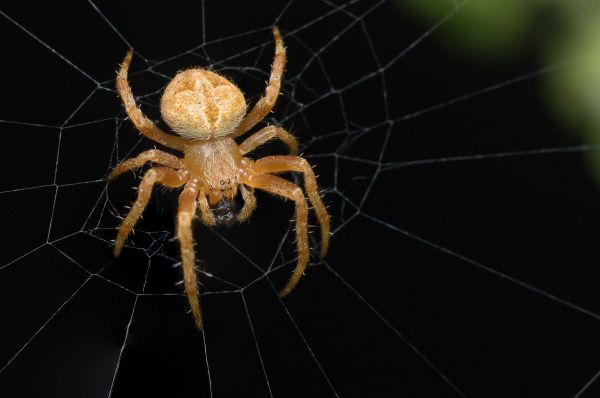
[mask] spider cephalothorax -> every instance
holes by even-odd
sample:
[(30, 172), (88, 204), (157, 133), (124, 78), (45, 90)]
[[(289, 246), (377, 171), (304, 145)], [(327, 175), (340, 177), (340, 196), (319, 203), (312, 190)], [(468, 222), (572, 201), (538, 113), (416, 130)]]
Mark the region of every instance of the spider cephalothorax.
[[(140, 217), (150, 198), (154, 183), (171, 188), (183, 187), (179, 200), (176, 235), (180, 244), (185, 290), (197, 327), (202, 330), (203, 324), (198, 297), (197, 277), (194, 270), (195, 260), (191, 223), (198, 214), (203, 223), (208, 226), (246, 220), (253, 212), (256, 202), (252, 189), (260, 189), (294, 201), (296, 206), (296, 235), (298, 254), (297, 266), (280, 295), (286, 296), (299, 281), (309, 261), (308, 226), (308, 206), (304, 193), (300, 187), (273, 174), (291, 171), (302, 173), (307, 194), (317, 216), (321, 229), (321, 258), (327, 253), (329, 238), (329, 216), (318, 193), (316, 179), (312, 169), (304, 158), (297, 156), (297, 141), (290, 133), (279, 127), (269, 126), (262, 128), (238, 145), (234, 139), (249, 131), (270, 112), (276, 101), (286, 60), (285, 49), (278, 29), (273, 27), (276, 50), (269, 81), (264, 95), (248, 113), (244, 96), (238, 87), (226, 78), (214, 72), (199, 68), (189, 69), (178, 73), (166, 87), (161, 100), (161, 114), (168, 126), (180, 136), (165, 133), (146, 117), (137, 106), (127, 79), (128, 70), (132, 57), (132, 51), (128, 52), (118, 73), (116, 84), (127, 113), (140, 133), (162, 145), (183, 153), (183, 159), (159, 150), (146, 151), (117, 165), (107, 178), (112, 179), (126, 171), (143, 166), (147, 161), (157, 165), (146, 172), (139, 186), (138, 197), (119, 229), (114, 250), (116, 257), (120, 254), (126, 239)], [(293, 156), (270, 156), (254, 161), (244, 156), (275, 137), (287, 144)], [(237, 194), (241, 194), (243, 205), (236, 214), (233, 210)]]

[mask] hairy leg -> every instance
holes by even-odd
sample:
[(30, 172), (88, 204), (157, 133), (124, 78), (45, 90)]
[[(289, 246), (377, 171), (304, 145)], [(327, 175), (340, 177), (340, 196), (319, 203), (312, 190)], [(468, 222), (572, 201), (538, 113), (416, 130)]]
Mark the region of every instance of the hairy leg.
[(302, 189), (296, 185), (282, 178), (276, 176), (249, 171), (248, 174), (242, 175), (242, 183), (255, 188), (259, 189), (293, 200), (296, 206), (296, 239), (298, 255), (298, 261), (290, 279), (284, 288), (280, 293), (280, 297), (283, 297), (290, 293), (300, 280), (308, 263), (309, 257), (308, 230), (308, 207)]
[(182, 186), (187, 181), (187, 172), (180, 172), (164, 167), (157, 167), (147, 171), (142, 180), (138, 188), (138, 196), (126, 217), (120, 226), (115, 243), (114, 254), (117, 258), (120, 255), (126, 239), (141, 216), (151, 196), (153, 187), (156, 182), (171, 188), (176, 188)]
[(320, 256), (324, 257), (328, 250), (330, 234), (330, 222), (329, 215), (323, 203), (319, 194), (316, 179), (312, 168), (304, 158), (296, 156), (269, 156), (256, 161), (254, 165), (254, 171), (261, 173), (276, 173), (280, 172), (293, 171), (302, 173), (304, 177), (304, 183), (308, 196), (313, 207), (320, 225), (321, 231), (321, 245)]
[(256, 206), (256, 198), (254, 194), (252, 189), (250, 189), (243, 185), (240, 185), (240, 190), (242, 197), (244, 201), (244, 206), (237, 215), (236, 219), (239, 223), (247, 220), (254, 210)]
[(214, 226), (216, 221), (208, 203), (206, 190), (202, 187), (200, 187), (199, 194), (197, 200), (201, 218), (203, 223), (207, 226)]
[(242, 155), (245, 155), (272, 139), (277, 138), (286, 144), (289, 148), (291, 154), (297, 154), (298, 150), (298, 143), (295, 137), (290, 133), (282, 128), (275, 126), (267, 126), (253, 134), (240, 144), (239, 148)]
[(183, 165), (183, 161), (175, 156), (165, 152), (153, 149), (152, 150), (148, 150), (141, 153), (137, 156), (126, 160), (118, 164), (110, 173), (107, 178), (110, 181), (127, 171), (141, 167), (148, 162), (152, 162), (157, 164), (175, 169), (180, 169)]
[(132, 59), (133, 51), (129, 50), (121, 65), (120, 69), (117, 75), (116, 86), (121, 98), (126, 111), (129, 117), (137, 129), (144, 135), (154, 141), (163, 145), (180, 151), (184, 151), (188, 144), (186, 139), (174, 135), (168, 134), (159, 128), (150, 120), (145, 116), (137, 105), (131, 88), (127, 80), (129, 67)]
[(177, 236), (180, 245), (184, 282), (185, 290), (194, 320), (196, 325), (199, 330), (203, 330), (203, 323), (198, 294), (197, 276), (195, 270), (195, 255), (193, 238), (192, 233), (192, 222), (196, 213), (197, 198), (200, 190), (198, 181), (194, 179), (188, 182), (180, 196), (179, 201), (177, 229)]
[(275, 55), (272, 66), (270, 78), (264, 94), (255, 105), (253, 109), (247, 113), (236, 130), (235, 136), (239, 136), (245, 133), (253, 127), (259, 122), (271, 111), (275, 104), (280, 91), (281, 81), (286, 62), (286, 54), (282, 39), (278, 28), (274, 25), (273, 32), (275, 43)]

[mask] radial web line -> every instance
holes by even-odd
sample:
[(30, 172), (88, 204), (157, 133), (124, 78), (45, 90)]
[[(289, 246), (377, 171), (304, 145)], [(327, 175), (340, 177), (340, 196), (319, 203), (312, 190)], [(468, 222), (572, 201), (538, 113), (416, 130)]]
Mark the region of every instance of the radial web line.
[(466, 397), (466, 395), (453, 383), (450, 380), (439, 368), (434, 365), (432, 361), (428, 358), (412, 343), (379, 311), (367, 301), (365, 297), (361, 294), (344, 278), (329, 265), (326, 262), (327, 269), (349, 289), (362, 303), (368, 307), (370, 311), (374, 314), (389, 328), (416, 354), (441, 378), (456, 392), (462, 397)]
[(200, 333), (202, 333), (204, 349), (205, 364), (206, 364), (208, 380), (209, 382), (209, 389), (210, 397), (213, 398), (212, 380), (209, 362), (208, 357), (208, 349), (207, 345), (206, 334), (204, 330)]
[(121, 361), (129, 335), (130, 329), (132, 323), (136, 308), (139, 296), (136, 293), (134, 300), (128, 322), (126, 328), (125, 336), (123, 340), (123, 344), (121, 345), (115, 368), (112, 379), (110, 387), (108, 394), (108, 398), (112, 397), (113, 390), (116, 380), (119, 369), (120, 369)]
[(600, 370), (596, 373), (595, 373), (593, 377), (588, 381), (585, 384), (574, 396), (574, 398), (580, 398), (589, 388), (591, 386), (600, 378)]
[(567, 147), (549, 148), (501, 152), (485, 154), (466, 155), (460, 156), (444, 157), (411, 161), (387, 163), (382, 164), (381, 172), (396, 170), (400, 168), (440, 163), (459, 162), (464, 161), (481, 160), (505, 158), (529, 156), (534, 155), (547, 155), (565, 153), (573, 153), (598, 150), (600, 149), (600, 145), (596, 145), (586, 144)]
[(0, 11), (0, 15), (12, 23), (51, 52), (68, 64), (75, 69), (84, 76), (90, 80), (98, 86), (99, 84), (98, 82), (83, 70), (46, 43), (33, 33), (1, 10)]
[(320, 362), (317, 358), (314, 352), (308, 343), (304, 335), (301, 331), (298, 325), (287, 307), (284, 302), (279, 296), (279, 294), (275, 287), (269, 278), (266, 278), (270, 286), (279, 299), (279, 301), (287, 315), (290, 321), (294, 327), (297, 333), (303, 342), (305, 346), (322, 375), (331, 389), (335, 396), (339, 398), (339, 395), (332, 382), (325, 371)]
[(133, 48), (133, 47), (130, 43), (115, 26), (97, 6), (92, 0), (87, 0), (88, 3), (100, 16), (109, 26), (113, 31), (113, 32), (117, 34), (122, 41), (126, 44), (128, 48)]
[(56, 311), (51, 314), (50, 316), (37, 330), (19, 349), (0, 370), (0, 374), (2, 374), (24, 349), (28, 347), (29, 345), (39, 334), (55, 317), (77, 294), (87, 283), (93, 276), (89, 274), (82, 284), (72, 293), (70, 297), (59, 306)]
[(445, 253), (462, 261), (475, 266), (490, 273), (553, 301), (561, 304), (574, 310), (600, 320), (600, 315), (577, 305), (548, 292), (513, 277), (509, 275), (496, 270), (451, 250), (412, 233), (362, 212), (361, 215), (366, 218), (385, 227), (389, 228), (435, 249)]
[(446, 107), (452, 105), (484, 95), (530, 79), (544, 75), (569, 66), (576, 62), (582, 60), (585, 56), (579, 56), (569, 60), (560, 62), (540, 68), (535, 70), (501, 82), (476, 90), (451, 99), (404, 115), (394, 119), (393, 122), (399, 122), (415, 118), (423, 115)]
[(37, 251), (41, 248), (47, 245), (47, 242), (44, 243), (32, 249), (16, 258), (1, 266), (0, 267), (0, 271), (1, 271), (6, 268), (31, 254), (36, 252)]
[(265, 380), (269, 393), (269, 397), (273, 397), (273, 395), (270, 384), (269, 379), (265, 367), (261, 351), (259, 347), (258, 340), (256, 336), (251, 318), (249, 308), (248, 308), (244, 293), (242, 290), (240, 293), (249, 324), (258, 355)]

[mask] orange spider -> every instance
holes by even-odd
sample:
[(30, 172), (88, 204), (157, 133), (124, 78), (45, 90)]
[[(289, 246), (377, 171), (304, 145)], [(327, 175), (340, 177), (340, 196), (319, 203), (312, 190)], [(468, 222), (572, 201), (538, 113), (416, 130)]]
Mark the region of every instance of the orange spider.
[(149, 169), (142, 178), (136, 200), (119, 229), (114, 249), (115, 256), (119, 256), (126, 239), (140, 217), (151, 196), (153, 185), (157, 183), (170, 188), (184, 187), (179, 199), (177, 219), (177, 238), (180, 244), (185, 290), (196, 325), (202, 331), (203, 323), (198, 294), (194, 247), (191, 224), (198, 212), (203, 223), (209, 227), (223, 222), (223, 214), (214, 215), (213, 210), (225, 208), (231, 214), (229, 204), (240, 191), (244, 204), (240, 212), (229, 217), (238, 221), (245, 221), (255, 209), (256, 200), (252, 188), (258, 188), (294, 201), (296, 210), (296, 236), (298, 256), (297, 264), (288, 283), (280, 293), (281, 297), (289, 294), (299, 281), (309, 261), (308, 224), (308, 205), (301, 187), (272, 174), (291, 171), (302, 173), (306, 190), (321, 227), (321, 258), (325, 255), (328, 249), (330, 227), (328, 214), (321, 200), (312, 168), (304, 158), (297, 156), (270, 156), (254, 161), (244, 156), (269, 140), (278, 138), (288, 146), (292, 155), (297, 153), (298, 144), (294, 136), (280, 127), (268, 126), (261, 129), (238, 145), (233, 139), (247, 133), (272, 110), (277, 98), (286, 61), (285, 49), (278, 28), (274, 26), (275, 54), (270, 77), (265, 93), (249, 113), (241, 90), (226, 78), (212, 71), (196, 68), (180, 71), (167, 85), (161, 100), (161, 114), (168, 126), (180, 136), (165, 133), (146, 117), (137, 106), (127, 77), (133, 51), (128, 52), (117, 75), (116, 86), (128, 115), (139, 132), (157, 143), (183, 153), (183, 159), (159, 150), (148, 150), (117, 165), (108, 176), (109, 181), (125, 172), (143, 166), (147, 161), (161, 166)]

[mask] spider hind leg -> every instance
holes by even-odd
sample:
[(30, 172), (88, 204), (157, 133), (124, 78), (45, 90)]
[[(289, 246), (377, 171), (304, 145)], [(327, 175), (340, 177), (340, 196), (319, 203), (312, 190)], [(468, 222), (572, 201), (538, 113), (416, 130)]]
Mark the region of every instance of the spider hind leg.
[(290, 293), (298, 283), (303, 275), (308, 264), (309, 258), (308, 227), (308, 206), (303, 192), (301, 188), (289, 181), (277, 176), (266, 174), (251, 172), (251, 178), (246, 179), (242, 182), (248, 185), (294, 201), (296, 209), (296, 240), (298, 256), (297, 264), (288, 282), (284, 288), (280, 293), (280, 297), (284, 297)]
[(177, 236), (180, 246), (185, 290), (189, 305), (196, 325), (199, 330), (203, 330), (203, 321), (199, 298), (197, 277), (195, 269), (195, 264), (196, 260), (192, 230), (192, 222), (195, 216), (197, 208), (197, 199), (199, 192), (198, 182), (192, 179), (185, 187), (179, 198), (179, 207), (177, 219)]
[(311, 167), (304, 158), (297, 156), (280, 156), (270, 156), (257, 160), (254, 165), (254, 171), (262, 173), (278, 173), (292, 171), (302, 173), (304, 180), (305, 188), (320, 225), (321, 233), (321, 242), (320, 257), (323, 258), (328, 251), (330, 234), (330, 220), (329, 215), (322, 201), (319, 193), (315, 175)]

